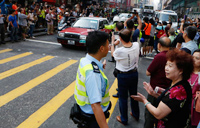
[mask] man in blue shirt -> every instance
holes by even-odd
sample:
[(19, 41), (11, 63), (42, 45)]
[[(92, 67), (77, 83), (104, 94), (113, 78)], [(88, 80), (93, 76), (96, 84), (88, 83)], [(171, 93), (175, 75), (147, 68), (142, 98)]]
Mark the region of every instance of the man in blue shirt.
[(105, 61), (103, 65), (101, 62), (100, 62), (102, 58), (106, 56), (108, 52), (109, 48), (109, 40), (108, 42), (109, 37), (107, 33), (99, 31), (92, 31), (94, 32), (89, 32), (87, 37), (86, 40), (86, 44), (88, 55), (87, 53), (86, 57), (81, 59), (77, 73), (75, 89), (74, 97), (82, 112), (90, 115), (94, 118), (89, 123), (87, 119), (86, 121), (89, 128), (108, 128), (108, 124), (106, 122), (106, 118), (104, 114), (108, 109), (110, 104), (109, 99), (109, 93), (108, 91), (109, 83), (107, 78), (103, 72), (103, 68), (105, 68)]
[(13, 43), (15, 39), (15, 42), (18, 42), (17, 35), (19, 26), (17, 20), (17, 18), (15, 10), (11, 10), (11, 14), (8, 19), (11, 26), (12, 26), (11, 31), (11, 42)]
[(193, 54), (194, 51), (198, 49), (198, 47), (196, 41), (194, 41), (195, 35), (196, 37), (197, 29), (197, 28), (193, 26), (189, 26), (184, 30), (183, 37), (185, 41), (185, 43), (182, 43), (181, 50), (183, 50), (190, 54)]

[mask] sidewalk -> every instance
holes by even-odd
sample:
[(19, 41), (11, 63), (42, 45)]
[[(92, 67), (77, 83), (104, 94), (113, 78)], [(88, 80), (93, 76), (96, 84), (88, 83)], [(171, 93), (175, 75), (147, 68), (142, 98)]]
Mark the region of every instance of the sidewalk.
[[(34, 28), (33, 35), (33, 36), (37, 37), (38, 36), (46, 35), (47, 34), (46, 30), (47, 32), (47, 28), (36, 28), (35, 30)], [(5, 36), (5, 42), (9, 42), (10, 40), (10, 33), (6, 31)], [(55, 25), (54, 30), (57, 30), (57, 26), (56, 27)], [(20, 39), (20, 37), (17, 38)]]

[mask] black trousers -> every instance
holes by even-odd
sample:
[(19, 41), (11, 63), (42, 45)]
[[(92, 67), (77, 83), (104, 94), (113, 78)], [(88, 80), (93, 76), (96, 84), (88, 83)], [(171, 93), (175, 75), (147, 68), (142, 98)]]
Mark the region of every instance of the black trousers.
[(0, 31), (1, 37), (1, 41), (4, 41), (5, 37), (5, 28), (4, 24), (0, 24)]
[[(157, 124), (157, 120), (145, 107), (145, 119), (144, 128), (154, 128), (154, 124), (158, 125)], [(158, 103), (157, 105), (157, 98), (154, 97), (148, 94), (147, 99), (153, 106), (157, 107)]]

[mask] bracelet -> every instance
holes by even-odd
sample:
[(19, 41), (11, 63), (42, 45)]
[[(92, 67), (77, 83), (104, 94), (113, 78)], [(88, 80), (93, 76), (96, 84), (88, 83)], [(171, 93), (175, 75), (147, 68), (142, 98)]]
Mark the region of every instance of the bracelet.
[(111, 46), (116, 46), (113, 44), (111, 44)]
[(144, 106), (146, 107), (148, 104), (152, 104), (150, 102), (147, 102), (147, 104), (146, 102)]

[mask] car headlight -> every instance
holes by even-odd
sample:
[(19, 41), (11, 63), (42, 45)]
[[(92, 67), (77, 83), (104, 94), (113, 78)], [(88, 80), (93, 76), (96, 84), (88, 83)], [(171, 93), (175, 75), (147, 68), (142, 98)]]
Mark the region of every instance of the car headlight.
[(59, 38), (60, 37), (64, 37), (64, 33), (58, 33)]
[(86, 40), (86, 36), (84, 35), (80, 35), (80, 40)]

